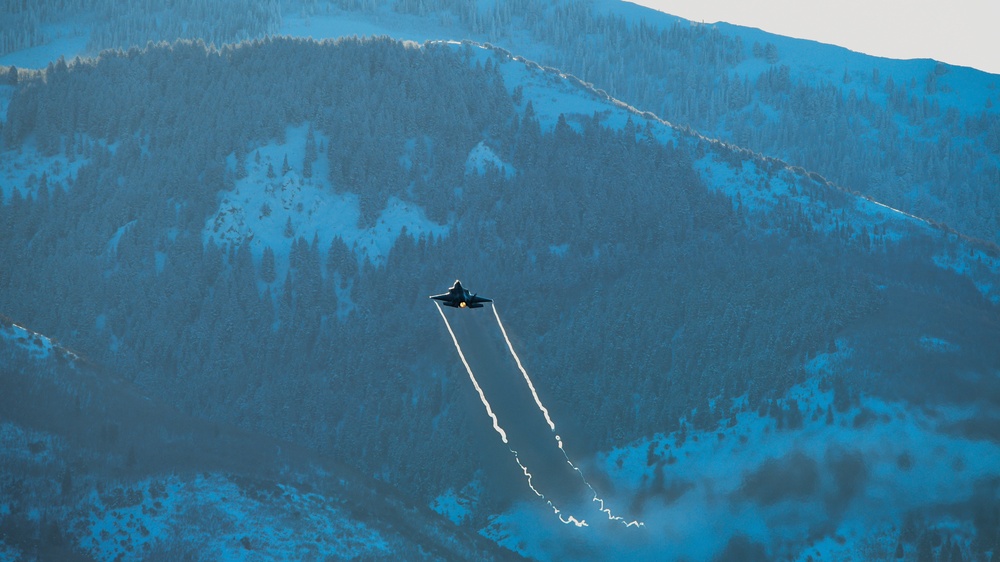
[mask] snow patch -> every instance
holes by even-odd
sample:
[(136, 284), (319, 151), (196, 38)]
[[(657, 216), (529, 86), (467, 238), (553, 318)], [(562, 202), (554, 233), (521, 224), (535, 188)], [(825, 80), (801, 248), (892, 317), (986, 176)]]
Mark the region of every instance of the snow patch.
[(466, 521), (477, 506), (482, 490), (482, 486), (478, 479), (472, 481), (457, 492), (450, 488), (431, 502), (430, 506), (433, 511), (447, 518), (456, 524), (461, 525)]
[(992, 303), (996, 305), (1000, 304), (1000, 259), (996, 259), (979, 249), (968, 249), (964, 243), (960, 243), (956, 254), (949, 253), (936, 255), (932, 258), (935, 265), (943, 269), (950, 270), (960, 275), (971, 278), (978, 291)]
[[(372, 227), (359, 229), (360, 208), (357, 194), (335, 192), (329, 181), (329, 167), (325, 151), (319, 149), (309, 178), (304, 172), (305, 149), (309, 125), (287, 127), (285, 143), (271, 142), (248, 152), (245, 164), (248, 176), (236, 181), (234, 190), (220, 192), (218, 211), (208, 219), (203, 230), (203, 240), (207, 243), (210, 238), (221, 244), (248, 244), (258, 263), (265, 247), (271, 246), (276, 258), (276, 279), (283, 279), (292, 243), (299, 237), (311, 242), (315, 237), (320, 245), (320, 255), (325, 258), (326, 250), (335, 238), (340, 237), (362, 261), (366, 259), (376, 266), (383, 265), (389, 252), (404, 229), (411, 236), (425, 235), (433, 238), (447, 236), (450, 226), (438, 224), (428, 219), (420, 206), (391, 196)], [(330, 141), (320, 133), (314, 134), (318, 146)], [(230, 156), (230, 165), (236, 167), (235, 156)]]
[(5, 340), (9, 343), (26, 351), (33, 357), (37, 359), (43, 359), (50, 356), (54, 346), (53, 342), (48, 338), (16, 324), (11, 323), (7, 323), (0, 321), (0, 340)]
[[(0, 561), (11, 561), (11, 562), (24, 559), (23, 552), (11, 545), (8, 545), (0, 538)], [(9, 512), (9, 508), (5, 513), (6, 504), (0, 506), (0, 515), (4, 515)]]
[(56, 189), (69, 190), (73, 183), (80, 168), (90, 160), (74, 153), (72, 162), (63, 152), (52, 156), (45, 156), (39, 153), (32, 142), (27, 142), (17, 148), (0, 153), (0, 191), (4, 203), (8, 204), (15, 190), (23, 198), (36, 198), (43, 179), (50, 193)]
[(925, 335), (920, 338), (919, 342), (922, 347), (928, 350), (941, 353), (952, 353), (960, 350), (960, 346), (940, 338), (928, 336)]
[(455, 28), (460, 24), (456, 17), (448, 12), (438, 12), (433, 18), (414, 16), (397, 12), (388, 5), (375, 7), (375, 13), (369, 14), (346, 11), (327, 6), (324, 13), (303, 13), (283, 15), (279, 34), (300, 37), (309, 37), (319, 40), (356, 36), (363, 37), (389, 36), (395, 39), (422, 43), (429, 40), (439, 40), (451, 38), (458, 34), (464, 37), (468, 32)]
[(553, 538), (547, 523), (541, 522), (530, 506), (519, 504), (502, 514), (488, 516), (488, 525), (480, 530), (479, 534), (491, 540), (502, 547), (506, 548), (528, 559), (539, 560), (552, 560), (552, 550), (546, 546)]
[[(733, 536), (740, 535), (768, 547), (771, 559), (822, 560), (866, 559), (865, 553), (896, 540), (902, 515), (912, 510), (968, 498), (974, 481), (995, 477), (1000, 460), (1000, 443), (959, 434), (953, 428), (977, 413), (964, 407), (936, 406), (932, 409), (861, 394), (846, 403), (832, 382), (846, 368), (853, 351), (841, 340), (834, 351), (813, 357), (805, 366), (808, 379), (792, 388), (763, 412), (748, 410), (745, 397), (733, 401), (729, 419), (710, 429), (695, 429), (687, 423), (681, 430), (653, 436), (597, 455), (587, 473), (602, 472), (621, 498), (635, 498), (631, 505), (657, 539), (648, 544), (629, 544), (631, 557), (655, 559), (713, 559)], [(544, 561), (562, 557), (550, 522), (541, 521), (530, 505), (518, 504), (492, 518), (479, 533), (516, 552)], [(767, 480), (789, 465), (801, 464), (805, 473), (815, 475), (808, 490), (797, 495), (785, 486), (773, 497), (757, 496), (746, 483), (765, 478), (762, 494), (767, 494)], [(597, 559), (623, 554), (616, 539), (587, 534), (573, 538), (579, 548), (593, 548)], [(851, 474), (858, 474), (857, 486), (844, 493)], [(936, 346), (948, 343), (928, 335), (925, 341)]]
[(516, 169), (511, 165), (504, 162), (491, 148), (486, 145), (484, 141), (481, 141), (471, 150), (466, 161), (465, 168), (465, 175), (476, 174), (484, 177), (489, 169), (493, 168), (501, 172), (506, 178), (510, 179), (516, 175)]
[[(776, 417), (745, 410), (734, 414), (735, 423), (705, 431), (685, 430), (656, 436), (600, 455), (598, 460), (617, 485), (641, 494), (655, 484), (676, 497), (652, 513), (644, 514), (647, 527), (665, 526), (668, 535), (691, 538), (690, 532), (742, 534), (765, 544), (775, 544), (774, 538), (792, 540), (806, 536), (802, 531), (820, 524), (829, 517), (824, 507), (807, 498), (782, 498), (770, 504), (744, 506), (757, 514), (751, 519), (741, 519), (744, 508), (737, 504), (723, 507), (713, 502), (712, 497), (739, 497), (748, 477), (779, 458), (783, 461), (798, 455), (819, 467), (819, 487), (825, 486), (824, 473), (837, 456), (862, 458), (868, 475), (858, 498), (842, 508), (850, 515), (840, 518), (837, 529), (811, 545), (802, 545), (794, 559), (846, 559), (849, 555), (861, 560), (862, 540), (872, 539), (868, 527), (880, 520), (890, 520), (909, 509), (968, 496), (968, 482), (995, 474), (1000, 457), (1000, 447), (996, 443), (972, 440), (942, 430), (967, 414), (945, 409), (928, 412), (903, 404), (862, 395), (858, 404), (843, 412), (834, 410), (834, 390), (822, 386), (823, 373), (835, 373), (848, 350), (816, 357), (806, 369), (816, 374), (810, 380), (792, 388), (778, 404), (786, 413), (791, 404), (799, 412), (801, 427), (784, 429)], [(683, 553), (696, 558), (711, 557), (714, 553), (691, 550)], [(867, 513), (873, 504), (882, 506), (879, 513)], [(730, 521), (720, 529), (717, 521)]]
[[(4, 460), (8, 463), (19, 462), (35, 467), (46, 467), (57, 462), (56, 452), (64, 446), (57, 436), (51, 434), (27, 429), (10, 422), (1, 422), (0, 427), (0, 443), (4, 452)], [(4, 510), (0, 508), (0, 515)]]
[(560, 257), (565, 256), (569, 249), (569, 244), (567, 243), (556, 245), (550, 245), (549, 250), (550, 254)]
[(0, 65), (11, 66), (28, 69), (45, 69), (50, 62), (56, 61), (62, 55), (68, 62), (76, 56), (85, 54), (89, 35), (88, 26), (82, 26), (78, 18), (73, 24), (63, 23), (42, 25), (40, 31), (49, 40), (40, 45), (7, 53), (0, 57)]
[(188, 480), (175, 476), (162, 480), (149, 480), (92, 493), (78, 506), (86, 514), (79, 546), (98, 559), (111, 560), (121, 556), (132, 560), (149, 555), (160, 545), (169, 546), (182, 533), (184, 543), (198, 548), (200, 557), (215, 560), (273, 559), (277, 557), (290, 559), (365, 558), (384, 556), (389, 553), (389, 544), (380, 534), (343, 511), (338, 500), (313, 493), (305, 493), (295, 487), (234, 480), (217, 474), (203, 474)]
[(132, 220), (118, 228), (109, 240), (106, 245), (104, 253), (105, 255), (110, 257), (117, 256), (118, 247), (121, 237), (136, 224), (137, 220)]

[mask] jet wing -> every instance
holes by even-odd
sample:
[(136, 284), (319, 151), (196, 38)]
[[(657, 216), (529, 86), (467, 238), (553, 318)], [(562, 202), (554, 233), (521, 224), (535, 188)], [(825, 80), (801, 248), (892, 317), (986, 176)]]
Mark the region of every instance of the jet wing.
[(447, 293), (429, 296), (430, 299), (435, 300), (447, 306), (457, 308), (482, 308), (485, 302), (494, 302), (490, 298), (479, 297), (475, 294), (471, 294), (462, 286), (460, 281), (456, 280), (454, 285), (449, 289)]
[(448, 303), (452, 303), (456, 300), (455, 296), (449, 293), (444, 293), (446, 294), (433, 295), (429, 297), (431, 299)]

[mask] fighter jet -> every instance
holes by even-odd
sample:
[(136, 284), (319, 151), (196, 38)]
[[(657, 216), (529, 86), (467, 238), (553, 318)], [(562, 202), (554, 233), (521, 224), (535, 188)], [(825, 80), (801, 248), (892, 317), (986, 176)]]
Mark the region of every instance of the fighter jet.
[(481, 308), (485, 302), (493, 302), (492, 299), (477, 296), (477, 294), (471, 294), (468, 290), (464, 288), (459, 280), (456, 280), (453, 286), (444, 294), (430, 296), (429, 298), (440, 302), (446, 306), (457, 308)]

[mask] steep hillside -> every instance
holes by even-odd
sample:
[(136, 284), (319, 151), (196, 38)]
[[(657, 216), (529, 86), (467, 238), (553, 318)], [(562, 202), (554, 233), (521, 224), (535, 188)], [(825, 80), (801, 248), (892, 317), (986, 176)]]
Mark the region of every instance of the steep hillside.
[[(982, 409), (983, 416), (946, 419), (965, 442), (986, 437), (982, 455), (997, 457), (995, 437), (979, 430), (997, 408), (990, 385), (999, 367), (997, 249), (838, 186), (820, 175), (659, 121), (571, 77), (498, 50), (467, 43), (414, 45), (382, 39), (327, 42), (275, 39), (212, 49), (184, 42), (66, 64), (19, 77), (3, 127), (5, 188), (0, 220), (12, 227), (0, 243), (0, 311), (64, 341), (114, 372), (128, 374), (139, 391), (201, 419), (286, 441), (338, 459), (403, 490), (419, 505), (434, 505), (465, 525), (531, 557), (601, 557), (628, 547), (646, 557), (731, 556), (746, 552), (806, 557), (810, 541), (839, 540), (834, 523), (783, 528), (773, 534), (734, 525), (722, 529), (733, 550), (691, 552), (663, 540), (677, 524), (660, 511), (668, 452), (653, 443), (685, 431), (707, 432), (731, 421), (748, 440), (765, 432), (748, 412), (775, 412), (823, 376), (841, 392), (840, 423), (855, 408), (900, 401), (904, 419), (928, 401)], [(568, 535), (525, 487), (507, 485), (520, 477), (502, 449), (427, 297), (457, 277), (488, 292), (502, 310), (513, 340), (573, 453), (616, 502), (649, 519), (643, 535), (613, 535), (594, 551), (531, 549), (547, 537)], [(893, 504), (884, 521), (960, 503), (997, 474), (989, 463), (931, 505)], [(744, 510), (765, 503), (771, 475), (760, 456), (733, 456), (748, 488), (733, 500)], [(962, 539), (963, 553), (989, 553), (994, 523), (970, 523), (980, 541)], [(848, 348), (857, 360), (818, 374), (814, 360)], [(931, 517), (914, 518), (914, 527), (958, 541)], [(865, 495), (849, 491), (833, 504), (861, 508)], [(964, 505), (955, 515), (967, 524), (979, 512)], [(229, 490), (229, 481), (191, 484)]]
[(142, 394), (136, 387), (43, 336), (3, 319), (0, 325), (0, 434), (2, 475), (0, 479), (0, 554), (4, 559), (77, 560), (169, 560), (210, 557), (216, 559), (414, 559), (512, 559), (512, 555), (403, 498), (396, 491), (331, 458), (319, 456), (294, 445), (186, 416)]
[(217, 44), (276, 33), (321, 39), (360, 35), (383, 35), (416, 41), (469, 39), (501, 45), (514, 53), (576, 75), (619, 98), (670, 121), (808, 169), (897, 208), (948, 225), (974, 237), (1000, 243), (996, 209), (1000, 206), (1000, 83), (994, 75), (926, 60), (898, 61), (862, 55), (840, 48), (724, 24), (706, 26), (615, 0), (571, 1), (524, 0), (495, 2), (381, 0), (365, 2), (338, 1), (265, 3), (187, 1), (178, 3), (153, 2), (146, 10), (120, 11), (104, 0), (79, 0), (75, 2), (31, 2), (3, 16), (14, 22), (0, 40), (9, 50), (39, 44), (0, 58), (0, 63), (41, 68), (63, 55), (96, 54), (103, 48), (143, 47), (150, 41), (198, 38)]

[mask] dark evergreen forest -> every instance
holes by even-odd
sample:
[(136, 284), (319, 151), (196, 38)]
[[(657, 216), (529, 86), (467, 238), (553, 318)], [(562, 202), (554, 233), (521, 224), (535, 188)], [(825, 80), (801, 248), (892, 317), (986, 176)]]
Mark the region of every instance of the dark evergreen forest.
[[(1000, 225), (997, 212), (1000, 200), (1000, 97), (978, 108), (947, 95), (954, 92), (943, 84), (952, 69), (946, 64), (929, 65), (921, 76), (893, 76), (901, 67), (879, 71), (878, 62), (871, 62), (872, 70), (830, 69), (836, 76), (816, 79), (804, 69), (789, 66), (773, 43), (745, 45), (741, 38), (714, 26), (690, 25), (679, 21), (666, 28), (609, 14), (586, 2), (547, 3), (534, 0), (507, 1), (485, 14), (463, 2), (441, 0), (428, 2), (398, 2), (397, 9), (408, 11), (445, 10), (457, 14), (469, 29), (503, 45), (512, 42), (524, 28), (536, 42), (547, 47), (539, 62), (572, 73), (638, 108), (656, 113), (664, 119), (819, 173), (838, 184), (904, 210), (952, 226), (969, 235), (997, 242)], [(737, 69), (748, 58), (760, 59), (768, 68), (760, 73)], [(352, 9), (374, 9), (356, 1)], [(976, 78), (988, 82), (985, 72)]]
[[(71, 186), (40, 187), (36, 198), (15, 197), (1, 205), (0, 311), (70, 346), (192, 415), (227, 422), (330, 453), (425, 498), (472, 475), (477, 465), (472, 443), (487, 430), (480, 414), (456, 406), (470, 389), (427, 296), (460, 275), (495, 297), (554, 416), (576, 429), (573, 445), (588, 452), (690, 423), (707, 428), (731, 415), (732, 400), (745, 393), (755, 409), (803, 378), (802, 360), (831, 346), (837, 336), (883, 305), (878, 287), (901, 271), (916, 272), (914, 255), (941, 242), (920, 237), (887, 253), (855, 235), (822, 236), (792, 207), (757, 218), (699, 180), (691, 163), (708, 149), (738, 161), (748, 155), (699, 141), (660, 145), (631, 122), (622, 130), (607, 129), (596, 116), (576, 130), (561, 119), (553, 131), (542, 131), (532, 110), (511, 99), (497, 66), (516, 63), (498, 55), (483, 65), (472, 59), (472, 46), (408, 45), (384, 39), (325, 42), (270, 38), (216, 49), (192, 41), (105, 54), (94, 60), (58, 62), (42, 73), (21, 77), (2, 132), (7, 150), (33, 142), (40, 150), (89, 158)], [(247, 248), (204, 243), (201, 232), (221, 192), (232, 188), (237, 171), (225, 166), (228, 154), (244, 160), (253, 146), (284, 134), (284, 126), (308, 121), (326, 136), (333, 187), (362, 195), (363, 221), (371, 220), (390, 195), (411, 199), (454, 228), (442, 239), (401, 237), (382, 268), (361, 260), (339, 239), (326, 248), (300, 237), (291, 250), (289, 275), (276, 291), (257, 289), (265, 270)], [(519, 173), (464, 174), (468, 151), (484, 139)], [(396, 160), (406, 138), (427, 136), (427, 161), (406, 169)], [(353, 280), (354, 313), (340, 323), (334, 283)], [(112, 253), (107, 243), (130, 221)], [(162, 271), (157, 270), (156, 251), (167, 255)], [(443, 463), (455, 470), (443, 475), (433, 468)], [(922, 272), (907, 282), (919, 289)], [(561, 255), (549, 248), (569, 244)]]
[[(13, 3), (0, 13), (0, 54), (52, 40), (49, 24), (71, 21), (88, 33), (90, 52), (180, 38), (200, 39), (217, 45), (275, 34), (283, 17), (344, 11), (373, 15), (387, 9), (412, 16), (454, 20), (456, 36), (487, 40), (514, 48), (526, 31), (544, 54), (538, 62), (573, 73), (618, 98), (671, 121), (819, 173), (838, 184), (898, 208), (950, 226), (970, 236), (999, 243), (1000, 222), (995, 211), (1000, 205), (1000, 97), (978, 108), (955, 96), (946, 76), (956, 70), (944, 64), (911, 63), (922, 72), (902, 71), (900, 64), (881, 69), (833, 68), (815, 77), (809, 70), (788, 65), (773, 42), (745, 45), (740, 37), (716, 27), (678, 22), (666, 27), (607, 13), (590, 2), (551, 3), (540, 0), (516, 0), (489, 7), (460, 0), (306, 0), (289, 2), (234, 0), (222, 2), (146, 0), (121, 9), (120, 3), (103, 0), (70, 0), (58, 2)], [(766, 64), (766, 71), (750, 70), (740, 64), (751, 58)], [(983, 73), (973, 80), (990, 80)]]
[[(664, 119), (816, 172), (838, 184), (870, 196), (892, 206), (950, 226), (967, 235), (999, 243), (1000, 173), (1000, 97), (995, 95), (982, 106), (971, 104), (949, 86), (949, 73), (966, 73), (955, 80), (964, 86), (969, 79), (966, 70), (914, 61), (911, 69), (898, 65), (880, 65), (874, 58), (862, 68), (821, 69), (818, 77), (806, 69), (790, 66), (774, 42), (747, 44), (733, 32), (713, 26), (631, 20), (588, 2), (549, 2), (545, 0), (511, 0), (490, 6), (458, 0), (305, 0), (282, 3), (240, 0), (167, 2), (154, 0), (122, 6), (109, 0), (62, 0), (58, 2), (13, 3), (0, 13), (0, 54), (53, 39), (50, 24), (73, 20), (88, 31), (90, 53), (180, 38), (200, 39), (217, 45), (275, 34), (285, 16), (345, 12), (375, 17), (386, 10), (424, 18), (431, 14), (456, 26), (449, 39), (466, 37), (500, 44), (519, 54), (525, 32), (538, 47), (540, 63), (574, 74), (638, 108), (656, 113)], [(983, 73), (971, 77), (972, 82), (991, 80)], [(742, 65), (753, 58), (761, 65)]]
[(40, 45), (64, 35), (87, 34), (87, 50), (95, 53), (104, 49), (184, 38), (199, 39), (220, 45), (276, 33), (281, 16), (279, 2), (275, 0), (149, 0), (123, 3), (112, 0), (67, 0), (15, 1), (0, 4), (0, 55)]

